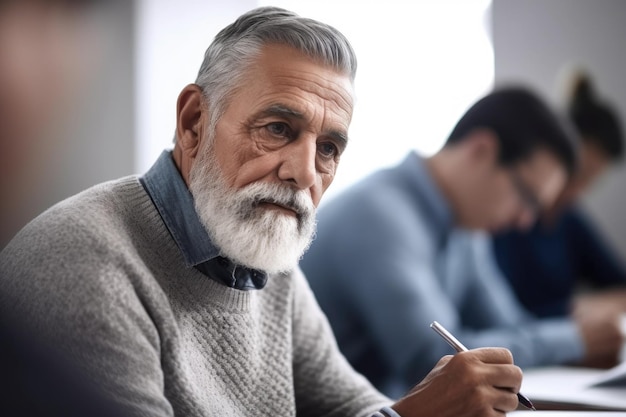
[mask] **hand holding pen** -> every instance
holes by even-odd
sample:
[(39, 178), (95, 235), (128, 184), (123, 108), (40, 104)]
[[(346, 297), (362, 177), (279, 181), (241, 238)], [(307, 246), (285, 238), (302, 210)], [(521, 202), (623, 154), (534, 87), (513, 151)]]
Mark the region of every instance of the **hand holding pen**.
[[(436, 321), (433, 321), (429, 326), (436, 332), (451, 346), (458, 352), (464, 352), (469, 350), (440, 324)], [(518, 392), (517, 395), (520, 403), (526, 407), (532, 410), (537, 410), (532, 403), (527, 397), (522, 394)]]
[(518, 409), (519, 401), (515, 393), (519, 391), (522, 381), (522, 370), (513, 363), (513, 358), (509, 350), (502, 348), (479, 348), (455, 355), (447, 355), (442, 357), (428, 375), (406, 395), (390, 407), (403, 417), (422, 417), (426, 416), (449, 417), (503, 417), (506, 413)]

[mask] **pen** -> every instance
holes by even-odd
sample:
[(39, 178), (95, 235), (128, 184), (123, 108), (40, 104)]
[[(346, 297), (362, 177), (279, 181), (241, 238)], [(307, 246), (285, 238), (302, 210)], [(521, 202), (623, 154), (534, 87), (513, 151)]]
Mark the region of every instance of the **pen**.
[[(463, 352), (468, 350), (465, 346), (440, 324), (436, 321), (433, 321), (429, 326), (436, 332), (451, 346), (458, 352)], [(529, 409), (537, 411), (532, 403), (527, 397), (522, 394), (518, 392), (517, 395), (519, 402)]]

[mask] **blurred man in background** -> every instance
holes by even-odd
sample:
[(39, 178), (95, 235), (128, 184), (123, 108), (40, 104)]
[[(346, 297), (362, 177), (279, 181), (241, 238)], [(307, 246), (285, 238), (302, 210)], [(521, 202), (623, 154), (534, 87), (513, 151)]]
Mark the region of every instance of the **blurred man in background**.
[(410, 381), (423, 376), (439, 357), (450, 350), (429, 327), (430, 322), (439, 321), (469, 347), (502, 346), (512, 350), (517, 365), (522, 367), (569, 363), (601, 358), (616, 358), (622, 340), (618, 325), (612, 316), (597, 317), (593, 320), (566, 318), (557, 321), (536, 320), (518, 303), (512, 290), (494, 264), (488, 232), (514, 227), (525, 228), (530, 226), (540, 211), (552, 205), (575, 168), (575, 135), (540, 97), (525, 88), (511, 87), (497, 89), (476, 102), (458, 121), (441, 150), (431, 157), (423, 158), (412, 152), (398, 165), (372, 174), (330, 201), (319, 210), (317, 236), (300, 264), (332, 325), (342, 351), (353, 365), (390, 396), (397, 396), (410, 385)]

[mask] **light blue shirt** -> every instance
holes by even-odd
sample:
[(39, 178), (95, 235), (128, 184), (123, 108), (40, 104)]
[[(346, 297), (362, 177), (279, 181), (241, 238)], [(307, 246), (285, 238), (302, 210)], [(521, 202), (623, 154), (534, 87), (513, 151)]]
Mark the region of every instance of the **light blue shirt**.
[(451, 208), (428, 171), (424, 160), (412, 152), (398, 166), (376, 172), (328, 202), (318, 213), (317, 237), (301, 262), (301, 266), (332, 326), (341, 349), (351, 363), (387, 395), (397, 398), (402, 395), (429, 372), (441, 357), (455, 352), (428, 325), (437, 320), (460, 339), (467, 347), (499, 346), (511, 349), (517, 365), (524, 367), (563, 363), (580, 359), (583, 354), (582, 340), (574, 323), (568, 319), (536, 320), (521, 307), (507, 283), (498, 271), (491, 256), (489, 242), (484, 234), (456, 229)]

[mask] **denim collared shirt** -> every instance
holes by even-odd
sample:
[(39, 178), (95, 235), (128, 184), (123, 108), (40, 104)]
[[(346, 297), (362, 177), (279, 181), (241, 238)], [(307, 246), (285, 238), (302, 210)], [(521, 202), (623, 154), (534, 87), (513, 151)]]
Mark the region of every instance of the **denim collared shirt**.
[(145, 175), (140, 180), (156, 207), (167, 228), (175, 241), (184, 258), (186, 266), (196, 268), (210, 278), (231, 287), (242, 290), (259, 289), (263, 288), (267, 280), (267, 274), (261, 271), (249, 269), (235, 264), (226, 258), (220, 256), (220, 251), (211, 240), (200, 220), (194, 207), (193, 197), (187, 187), (175, 164), (170, 151), (164, 151)]

